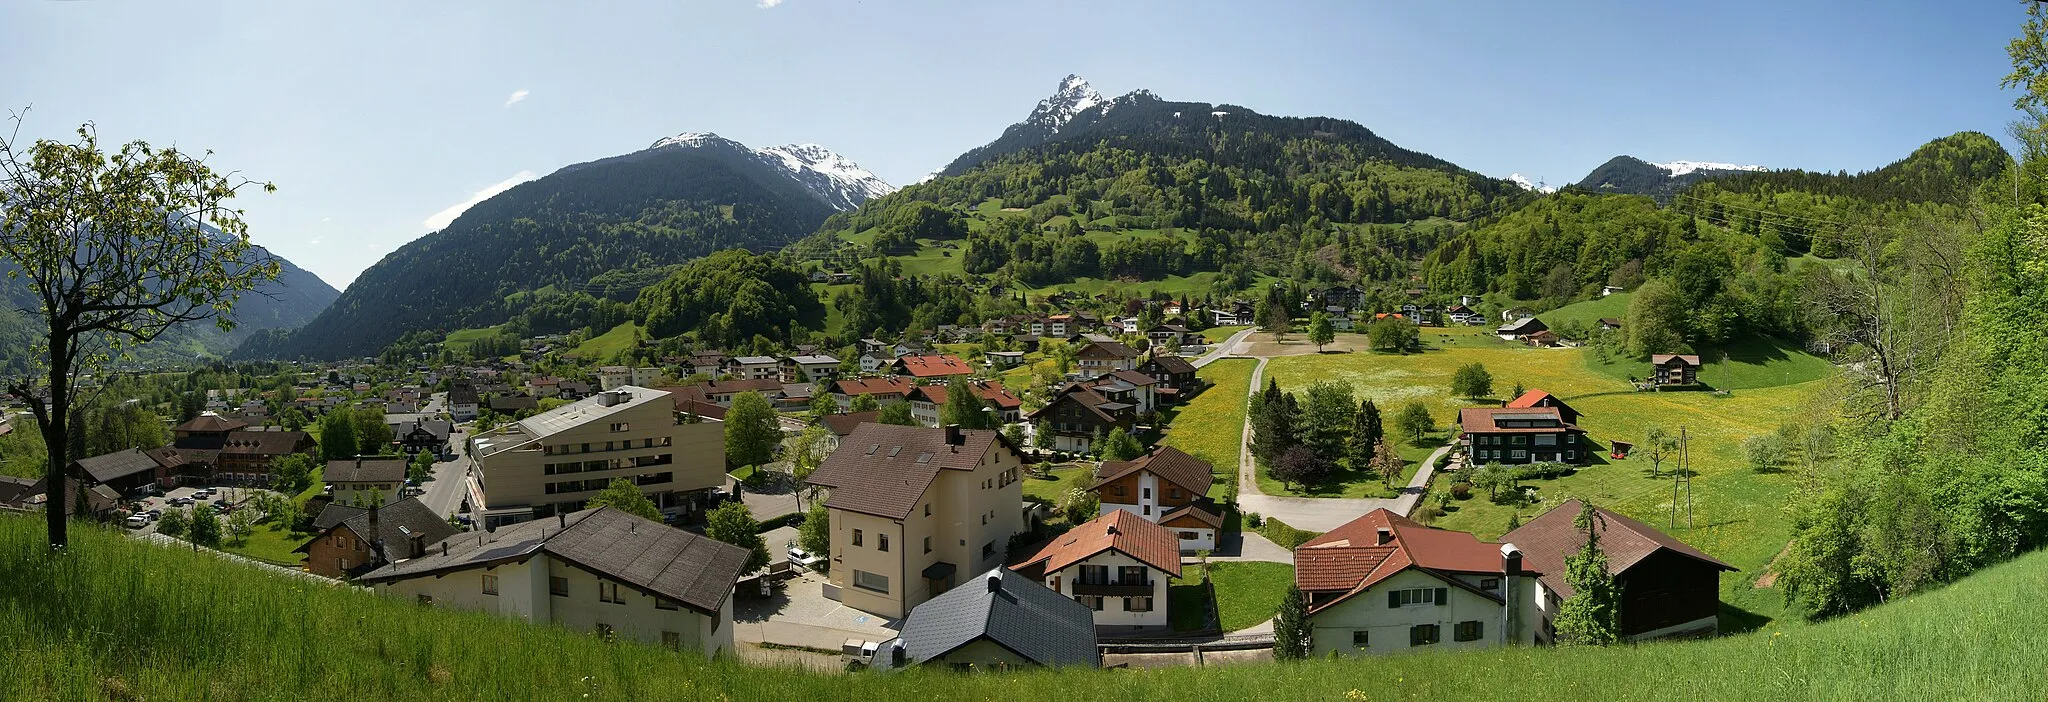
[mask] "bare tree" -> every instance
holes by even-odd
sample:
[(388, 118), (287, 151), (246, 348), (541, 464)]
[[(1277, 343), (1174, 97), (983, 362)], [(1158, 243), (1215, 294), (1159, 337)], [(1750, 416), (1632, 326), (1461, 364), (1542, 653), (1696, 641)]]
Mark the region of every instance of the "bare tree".
[(14, 131), (0, 143), (0, 261), (11, 265), (7, 277), (25, 281), (36, 307), (22, 310), (44, 326), (26, 373), (5, 380), (5, 391), (28, 404), (48, 448), (48, 530), (53, 549), (67, 545), (64, 471), (69, 462), (67, 424), (82, 381), (101, 375), (118, 359), (179, 323), (211, 320), (223, 330), (233, 328), (232, 309), (240, 294), (278, 276), (279, 262), (249, 243), (241, 212), (223, 204), (254, 181), (213, 171), (204, 161), (171, 148), (158, 150), (138, 140), (109, 153), (101, 150), (93, 125), (79, 127), (77, 142), (19, 142), (22, 114), (16, 113)]
[(1939, 356), (1960, 320), (1964, 293), (1961, 232), (1953, 225), (1920, 222), (1901, 230), (1862, 228), (1844, 232), (1847, 252), (1857, 265), (1852, 270), (1827, 276), (1818, 285), (1812, 310), (1821, 347), (1849, 365), (1856, 395), (1871, 399), (1847, 406), (1866, 405), (1861, 414), (1897, 420), (1909, 404), (1920, 372)]

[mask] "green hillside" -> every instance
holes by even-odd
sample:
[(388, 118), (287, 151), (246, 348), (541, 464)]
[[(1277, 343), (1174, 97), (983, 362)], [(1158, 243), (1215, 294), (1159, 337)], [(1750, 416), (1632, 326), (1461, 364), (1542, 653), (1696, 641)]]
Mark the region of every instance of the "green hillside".
[(651, 647), (602, 643), (590, 636), (474, 614), (433, 609), (275, 575), (187, 551), (143, 545), (108, 531), (81, 529), (64, 557), (48, 555), (37, 520), (0, 516), (0, 630), (0, 656), (10, 667), (0, 679), (0, 700), (143, 700), (588, 699), (593, 700), (1078, 699), (1110, 696), (1196, 700), (1701, 699), (2038, 699), (2048, 694), (2048, 678), (2035, 674), (2048, 660), (2036, 634), (2048, 620), (2034, 593), (2048, 576), (2048, 555), (2034, 553), (1951, 586), (1838, 620), (1710, 640), (1609, 649), (1541, 649), (1408, 655), (1363, 661), (1316, 661), (1285, 665), (965, 675), (934, 671), (841, 676), (713, 663)]

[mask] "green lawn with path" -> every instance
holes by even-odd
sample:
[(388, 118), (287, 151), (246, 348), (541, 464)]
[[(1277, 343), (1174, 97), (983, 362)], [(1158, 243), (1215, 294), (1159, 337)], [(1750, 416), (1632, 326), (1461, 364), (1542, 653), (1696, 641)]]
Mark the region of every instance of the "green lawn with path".
[(1023, 493), (1027, 496), (1035, 496), (1057, 505), (1067, 489), (1068, 481), (1079, 475), (1091, 472), (1091, 466), (1074, 464), (1065, 464), (1048, 471), (1051, 478), (1043, 478), (1033, 475), (1025, 475), (1022, 479)]
[(1215, 562), (1209, 565), (1222, 630), (1226, 632), (1249, 628), (1273, 618), (1294, 577), (1294, 567), (1288, 564), (1251, 561)]
[(1251, 359), (1220, 359), (1198, 370), (1197, 375), (1211, 386), (1183, 405), (1162, 412), (1161, 423), (1168, 428), (1163, 443), (1210, 463), (1218, 477), (1209, 493), (1211, 497), (1220, 497), (1234, 479), (1242, 448), (1241, 436), (1251, 374), (1257, 362)]

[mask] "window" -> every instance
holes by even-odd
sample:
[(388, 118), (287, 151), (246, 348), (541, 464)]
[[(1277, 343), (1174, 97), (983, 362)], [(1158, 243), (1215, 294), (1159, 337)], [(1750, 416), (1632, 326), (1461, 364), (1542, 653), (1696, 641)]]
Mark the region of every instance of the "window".
[(676, 603), (665, 598), (655, 597), (655, 608), (659, 610), (665, 610), (672, 611), (679, 610), (680, 606)]
[(610, 426), (610, 432), (624, 432), (629, 431), (629, 423), (619, 422), (621, 423), (612, 423)]
[(1525, 435), (1515, 435), (1512, 440), (1512, 444), (1517, 446), (1526, 445), (1528, 437)]
[(549, 583), (550, 594), (554, 596), (566, 597), (569, 593), (568, 582), (566, 577), (558, 577), (550, 576)]
[(854, 570), (854, 586), (864, 589), (885, 594), (889, 593), (889, 582), (886, 576), (859, 570)]
[(1511, 452), (1512, 459), (1517, 460), (1523, 460), (1527, 455), (1526, 450), (1516, 449)]
[(988, 515), (984, 514), (985, 515), (981, 515), (981, 524), (985, 526), (988, 522)]
[(1145, 499), (1148, 500), (1152, 498), (1152, 492), (1151, 488), (1141, 488), (1141, 499)]
[(1410, 646), (1419, 646), (1434, 645), (1440, 641), (1439, 625), (1433, 624), (1424, 624), (1410, 627)]
[(1077, 595), (1076, 600), (1087, 606), (1094, 611), (1103, 611), (1104, 605), (1103, 598), (1099, 596)]
[(1454, 630), (1454, 640), (1459, 642), (1476, 641), (1483, 638), (1483, 622), (1478, 620), (1472, 620), (1456, 623)]
[(581, 443), (579, 453), (586, 453), (590, 452), (590, 443)]
[(1178, 488), (1170, 488), (1168, 492), (1169, 499), (1182, 499), (1182, 491)]
[(661, 631), (661, 645), (671, 650), (680, 650), (680, 636), (678, 632), (670, 631)]
[(419, 594), (417, 597), (418, 604), (425, 606), (431, 606), (435, 600), (431, 595), (425, 594)]
[(482, 594), (495, 596), (499, 594), (497, 576), (489, 574), (484, 574), (482, 578), (481, 590)]
[(600, 602), (616, 604), (623, 604), (624, 601), (620, 593), (618, 584), (604, 581), (600, 581), (598, 585)]
[(991, 541), (984, 544), (982, 548), (982, 559), (992, 558), (995, 554), (994, 541)]
[(1576, 456), (1576, 450), (1567, 450), (1566, 453), (1566, 460), (1575, 460)]
[(1500, 583), (1498, 578), (1486, 578), (1481, 580), (1480, 587), (1485, 590), (1494, 590), (1500, 588)]
[(1151, 516), (1152, 512), (1152, 505), (1143, 505), (1142, 508), (1143, 512), (1143, 516)]
[(863, 531), (859, 529), (854, 529), (852, 537), (852, 546), (859, 546), (863, 545)]
[(1147, 582), (1147, 568), (1143, 566), (1120, 566), (1118, 570), (1118, 583), (1123, 584), (1143, 584)]
[(1535, 436), (1534, 444), (1538, 446), (1555, 446), (1558, 442), (1556, 435), (1546, 434)]
[(923, 513), (925, 517), (930, 517), (932, 513), (931, 507), (931, 503), (926, 503), (923, 507)]
[(1365, 648), (1369, 646), (1369, 631), (1365, 630), (1354, 630), (1352, 633), (1352, 646), (1360, 648)]
[(1393, 590), (1388, 592), (1389, 608), (1419, 605), (1441, 605), (1446, 603), (1446, 588), (1414, 588), (1413, 589)]
[(927, 554), (932, 553), (931, 537), (927, 536), (923, 538), (923, 552)]
[(1177, 534), (1178, 539), (1183, 540), (1198, 540), (1200, 537), (1198, 533), (1191, 531), (1179, 531)]
[(889, 536), (886, 534), (878, 534), (878, 550), (881, 552), (889, 552)]
[(344, 550), (350, 549), (349, 540), (347, 536), (343, 534), (337, 533), (334, 537), (337, 547)]
[(1112, 486), (1112, 493), (1116, 496), (1121, 497), (1125, 495), (1126, 493), (1125, 487), (1121, 485)]
[(1153, 610), (1153, 597), (1145, 596), (1147, 597), (1128, 597), (1124, 598), (1124, 610), (1127, 612), (1149, 612)]

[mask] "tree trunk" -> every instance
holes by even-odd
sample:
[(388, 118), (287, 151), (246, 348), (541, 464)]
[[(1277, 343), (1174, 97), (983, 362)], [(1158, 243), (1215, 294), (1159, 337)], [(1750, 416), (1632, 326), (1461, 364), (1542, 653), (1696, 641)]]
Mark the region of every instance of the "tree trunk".
[(45, 481), (47, 488), (45, 506), (49, 543), (53, 549), (62, 549), (68, 545), (68, 516), (65, 509), (71, 504), (66, 493), (69, 444), (66, 434), (69, 416), (68, 375), (67, 371), (70, 339), (52, 335), (50, 342), (50, 393), (41, 428), (48, 456)]

